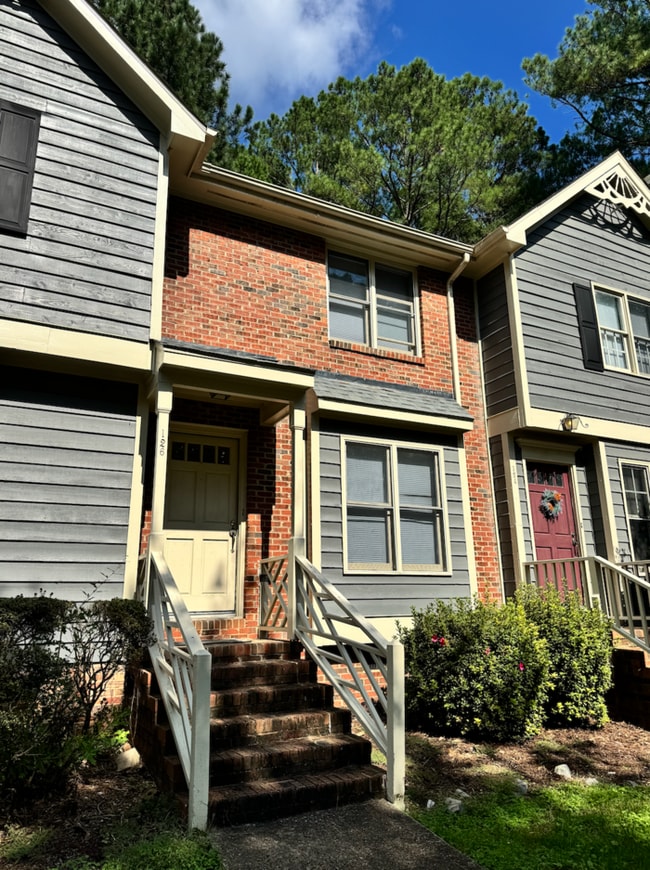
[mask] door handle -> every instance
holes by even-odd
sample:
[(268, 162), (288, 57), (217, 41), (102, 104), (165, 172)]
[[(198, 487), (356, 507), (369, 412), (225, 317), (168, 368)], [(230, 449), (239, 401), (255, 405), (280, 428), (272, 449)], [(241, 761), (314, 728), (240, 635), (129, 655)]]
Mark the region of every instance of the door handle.
[(230, 522), (229, 534), (231, 541), (231, 553), (234, 552), (236, 542), (238, 534), (238, 528), (237, 524), (235, 520)]

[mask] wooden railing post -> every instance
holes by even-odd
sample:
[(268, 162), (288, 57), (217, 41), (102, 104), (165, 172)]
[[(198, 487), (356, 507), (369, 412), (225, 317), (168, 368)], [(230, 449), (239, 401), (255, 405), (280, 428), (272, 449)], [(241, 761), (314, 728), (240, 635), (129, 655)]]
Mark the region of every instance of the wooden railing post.
[(404, 648), (400, 640), (391, 640), (387, 645), (388, 696), (387, 701), (387, 800), (404, 810), (405, 781), (405, 703)]
[(193, 654), (194, 681), (192, 703), (192, 719), (190, 777), (188, 803), (188, 828), (206, 831), (208, 819), (208, 799), (210, 768), (210, 720), (211, 654), (205, 648)]

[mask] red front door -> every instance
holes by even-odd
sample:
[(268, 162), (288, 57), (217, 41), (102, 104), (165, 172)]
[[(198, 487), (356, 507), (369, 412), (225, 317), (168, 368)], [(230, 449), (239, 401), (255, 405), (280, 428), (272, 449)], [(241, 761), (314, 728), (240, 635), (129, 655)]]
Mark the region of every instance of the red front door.
[[(563, 560), (564, 565), (553, 568), (552, 575), (559, 589), (564, 581), (569, 589), (580, 588), (580, 576), (578, 567), (572, 561), (575, 557), (579, 556), (571, 495), (569, 471), (567, 467), (540, 463), (528, 463), (528, 483), (536, 557), (537, 560)], [(552, 578), (547, 568), (544, 572), (539, 572), (540, 582), (547, 582)]]

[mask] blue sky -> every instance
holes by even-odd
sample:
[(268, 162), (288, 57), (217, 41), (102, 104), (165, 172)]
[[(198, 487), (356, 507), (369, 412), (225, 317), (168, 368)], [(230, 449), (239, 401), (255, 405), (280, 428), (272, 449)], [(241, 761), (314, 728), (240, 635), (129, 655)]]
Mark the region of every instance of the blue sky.
[(554, 58), (566, 28), (571, 26), (575, 17), (590, 8), (585, 0), (543, 0), (541, 4), (518, 0), (468, 0), (442, 3), (437, 0), (193, 0), (208, 29), (218, 34), (224, 43), (223, 57), (231, 77), (231, 96), (234, 101), (252, 105), (257, 119), (267, 118), (271, 111), (282, 115), (299, 95), (315, 95), (341, 74), (347, 78), (370, 75), (382, 59), (398, 67), (420, 55), (438, 72), (452, 78), (467, 71), (502, 81), (530, 103), (532, 113), (555, 142), (576, 123), (573, 115), (563, 108), (552, 109), (549, 101), (529, 92), (522, 81), (521, 58), (540, 52)]

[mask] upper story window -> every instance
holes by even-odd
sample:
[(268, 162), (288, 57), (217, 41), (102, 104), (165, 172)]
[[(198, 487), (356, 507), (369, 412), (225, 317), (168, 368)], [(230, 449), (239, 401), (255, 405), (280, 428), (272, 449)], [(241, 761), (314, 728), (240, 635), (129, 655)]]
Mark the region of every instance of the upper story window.
[(630, 298), (625, 295), (600, 288), (595, 288), (595, 296), (598, 324), (605, 366), (646, 375), (650, 375), (650, 304)]
[(441, 572), (446, 570), (445, 524), (441, 486), (441, 457), (438, 451), (388, 443), (344, 440), (345, 472), (345, 495), (346, 569), (354, 571), (390, 572)]
[(385, 348), (405, 353), (418, 354), (418, 346), (414, 277), (413, 272), (340, 253), (330, 252), (328, 259), (329, 297), (329, 337), (378, 348)]
[(30, 208), (37, 140), (40, 120), (40, 115), (37, 111), (0, 100), (0, 230), (8, 230), (22, 233), (26, 232)]

